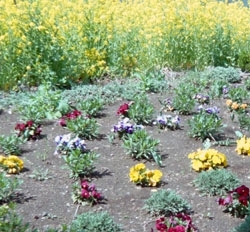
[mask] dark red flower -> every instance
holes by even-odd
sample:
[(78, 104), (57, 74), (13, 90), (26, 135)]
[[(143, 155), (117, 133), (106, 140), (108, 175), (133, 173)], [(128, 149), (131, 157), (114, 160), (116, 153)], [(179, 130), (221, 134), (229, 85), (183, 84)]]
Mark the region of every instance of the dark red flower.
[(61, 118), (60, 120), (59, 118), (59, 123), (62, 127), (66, 127), (67, 126), (65, 118)]
[(248, 202), (249, 198), (248, 196), (240, 196), (239, 199), (238, 199), (240, 203), (246, 206), (248, 206)]
[(178, 225), (172, 228), (170, 228), (169, 227), (168, 232), (185, 232), (185, 227), (181, 225)]
[(15, 130), (19, 130), (21, 132), (25, 130), (26, 126), (24, 123), (18, 123), (17, 125), (16, 123)]
[(167, 225), (165, 223), (165, 219), (166, 218), (162, 217), (157, 220), (156, 221), (156, 229), (161, 232), (167, 232)]
[(87, 181), (83, 180), (82, 182), (81, 180), (81, 185), (82, 189), (88, 190), (89, 186)]
[(87, 199), (90, 197), (90, 193), (85, 189), (82, 189), (81, 193), (81, 197)]
[(26, 127), (32, 127), (33, 126), (33, 122), (34, 121), (30, 120), (26, 122)]
[(234, 190), (234, 192), (235, 192), (241, 196), (249, 196), (249, 188), (244, 185), (243, 185), (239, 187)]
[(220, 198), (218, 201), (219, 205), (223, 205), (224, 206), (232, 203), (233, 201), (233, 199), (230, 193), (228, 196), (224, 198)]
[(94, 190), (94, 191), (91, 192), (91, 194), (95, 199), (100, 200), (102, 199), (101, 194), (98, 192)]
[(123, 115), (127, 114), (127, 113), (129, 109), (129, 104), (125, 103), (124, 104), (120, 106), (117, 112), (118, 115)]

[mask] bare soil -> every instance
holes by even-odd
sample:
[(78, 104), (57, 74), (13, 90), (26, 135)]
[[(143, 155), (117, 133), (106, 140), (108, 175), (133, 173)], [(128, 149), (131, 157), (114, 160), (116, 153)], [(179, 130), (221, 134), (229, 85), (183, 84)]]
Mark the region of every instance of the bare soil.
[[(160, 169), (163, 173), (162, 185), (158, 188), (140, 187), (130, 182), (128, 176), (130, 167), (140, 162), (126, 155), (121, 141), (117, 139), (112, 143), (104, 136), (101, 140), (86, 141), (88, 149), (96, 151), (100, 156), (96, 162), (96, 171), (100, 174), (93, 178), (92, 182), (96, 184), (97, 188), (107, 199), (105, 203), (92, 206), (81, 206), (74, 204), (71, 198), (73, 180), (69, 178), (69, 170), (65, 168), (64, 160), (54, 155), (56, 146), (54, 140), (56, 136), (68, 133), (68, 131), (60, 126), (56, 120), (42, 122), (42, 134), (47, 136), (39, 140), (27, 142), (23, 147), (23, 152), (21, 157), (25, 163), (25, 170), (17, 176), (23, 181), (18, 191), (19, 197), (17, 204), (17, 212), (24, 220), (34, 227), (43, 231), (48, 227), (57, 227), (62, 224), (70, 224), (75, 217), (83, 212), (104, 210), (109, 212), (117, 223), (121, 224), (125, 232), (138, 232), (155, 230), (155, 218), (142, 210), (145, 200), (150, 197), (151, 193), (157, 189), (170, 189), (175, 191), (190, 203), (193, 209), (192, 220), (201, 232), (228, 232), (241, 223), (242, 219), (234, 218), (230, 215), (222, 212), (224, 210), (217, 203), (218, 197), (201, 196), (198, 190), (191, 183), (198, 174), (191, 169), (188, 154), (202, 147), (202, 142), (191, 138), (187, 135), (188, 129), (187, 121), (191, 116), (180, 115), (182, 130), (170, 131), (160, 131), (157, 127), (147, 126), (146, 129), (153, 138), (160, 140), (160, 152), (163, 156), (163, 165)], [(245, 186), (250, 186), (250, 158), (237, 155), (235, 151), (235, 146), (218, 146), (214, 148), (226, 155), (228, 160), (228, 169), (235, 173)], [(96, 119), (100, 125), (100, 135), (110, 135), (112, 126), (119, 122), (116, 112), (120, 105), (127, 101), (120, 101), (104, 107), (103, 117)], [(220, 115), (227, 126), (224, 130), (226, 138), (236, 139), (234, 131), (238, 129), (238, 125), (230, 120), (224, 100), (216, 100), (211, 104), (220, 107)], [(13, 132), (16, 123), (20, 121), (20, 115), (16, 112), (9, 113), (5, 110), (0, 116), (0, 124), (1, 134), (8, 135)], [(47, 180), (39, 181), (29, 177), (34, 170), (48, 170)], [(155, 112), (159, 112), (161, 106), (158, 100), (160, 96), (159, 94), (149, 94), (150, 102), (155, 106)], [(146, 162), (147, 167), (151, 169), (160, 168), (153, 162)]]

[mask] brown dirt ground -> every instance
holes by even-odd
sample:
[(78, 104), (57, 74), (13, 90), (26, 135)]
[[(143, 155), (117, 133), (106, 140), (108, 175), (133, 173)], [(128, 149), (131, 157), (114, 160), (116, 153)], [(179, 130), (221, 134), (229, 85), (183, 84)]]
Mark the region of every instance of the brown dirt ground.
[[(86, 142), (88, 148), (97, 152), (100, 156), (96, 162), (96, 169), (100, 175), (91, 181), (96, 184), (98, 190), (103, 193), (107, 201), (103, 204), (98, 204), (92, 207), (88, 206), (79, 206), (74, 204), (71, 198), (73, 180), (69, 178), (69, 171), (63, 168), (64, 160), (54, 155), (55, 147), (54, 139), (57, 135), (69, 133), (66, 129), (59, 126), (56, 120), (44, 122), (42, 126), (42, 133), (46, 138), (28, 142), (23, 147), (24, 151), (21, 157), (25, 163), (25, 170), (17, 176), (23, 181), (19, 190), (19, 199), (17, 205), (17, 212), (24, 220), (42, 231), (48, 227), (56, 227), (64, 223), (68, 224), (73, 220), (75, 215), (91, 210), (95, 211), (106, 210), (113, 216), (115, 221), (123, 226), (125, 232), (135, 232), (150, 231), (154, 226), (155, 218), (146, 213), (142, 208), (146, 200), (155, 188), (141, 188), (130, 182), (128, 175), (130, 167), (140, 162), (126, 155), (120, 141), (116, 139), (113, 145), (105, 138)], [(202, 147), (201, 141), (189, 138), (187, 134), (188, 128), (187, 121), (190, 116), (180, 116), (182, 129), (174, 131), (160, 131), (155, 127), (147, 126), (146, 129), (153, 138), (160, 140), (160, 152), (164, 157), (163, 162), (164, 166), (160, 169), (163, 173), (163, 184), (160, 188), (174, 190), (190, 203), (194, 212), (192, 216), (194, 223), (201, 232), (228, 232), (241, 223), (242, 219), (234, 218), (228, 214), (222, 212), (223, 208), (218, 206), (216, 197), (202, 196), (191, 183), (198, 174), (190, 168), (190, 161), (187, 157), (188, 154)], [(229, 163), (228, 169), (234, 172), (246, 186), (250, 186), (250, 158), (237, 155), (235, 151), (235, 146), (222, 146), (214, 148), (226, 155)], [(116, 112), (121, 103), (126, 101), (121, 101), (105, 107), (103, 111), (105, 116), (97, 119), (100, 126), (100, 134), (108, 135), (113, 125), (119, 121)], [(1, 134), (9, 135), (13, 131), (16, 123), (21, 121), (17, 112), (10, 114), (5, 110), (0, 116), (0, 124)], [(227, 137), (235, 138), (234, 132), (238, 125), (231, 122), (223, 100), (217, 100), (212, 104), (219, 106), (223, 120), (227, 126), (224, 130)], [(38, 181), (29, 177), (33, 170), (49, 169), (50, 180)], [(155, 112), (159, 112), (160, 107), (158, 94), (149, 94), (150, 102), (155, 106)], [(147, 167), (151, 169), (159, 168), (154, 162), (146, 162)]]

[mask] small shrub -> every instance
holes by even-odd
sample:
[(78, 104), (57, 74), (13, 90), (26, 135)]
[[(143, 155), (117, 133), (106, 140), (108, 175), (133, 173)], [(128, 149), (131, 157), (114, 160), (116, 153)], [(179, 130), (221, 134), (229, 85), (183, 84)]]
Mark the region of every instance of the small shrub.
[[(14, 205), (12, 204), (8, 204), (10, 205), (3, 204), (5, 205), (0, 206), (0, 224), (1, 232), (23, 232), (32, 231), (30, 230), (29, 229), (29, 224), (27, 223), (23, 223), (22, 219), (18, 216), (14, 210)], [(34, 232), (37, 230), (33, 230)]]
[[(3, 172), (1, 173), (0, 171), (0, 202), (8, 202), (14, 194), (16, 190), (18, 187), (22, 182), (16, 178), (13, 178), (7, 177), (5, 173)], [(1, 226), (1, 221), (0, 224)]]
[(221, 118), (217, 115), (218, 112), (213, 108), (209, 108), (205, 110), (201, 109), (199, 113), (195, 115), (190, 119), (189, 118), (188, 123), (189, 129), (188, 134), (192, 137), (204, 140), (207, 138), (213, 139), (219, 137), (220, 133), (222, 133), (222, 130), (223, 126)]
[(147, 210), (150, 213), (154, 215), (163, 215), (167, 217), (175, 214), (182, 213), (188, 213), (191, 209), (190, 205), (180, 196), (174, 191), (161, 189), (161, 190), (152, 193), (150, 197), (145, 201), (145, 204), (143, 208)]
[(174, 93), (174, 95), (172, 103), (172, 107), (176, 110), (181, 114), (185, 114), (187, 115), (192, 113), (195, 106), (195, 100), (193, 97), (196, 93), (197, 90), (193, 84), (189, 82), (186, 82), (182, 83), (182, 82), (175, 88)]
[(140, 160), (140, 159), (144, 158), (148, 160), (150, 160), (154, 159), (155, 162), (159, 165), (163, 164), (162, 163), (161, 157), (158, 152), (157, 146), (159, 145), (159, 141), (154, 139), (149, 136), (145, 130), (137, 130), (132, 134), (128, 134), (127, 136), (123, 137), (123, 146), (126, 150), (126, 154), (130, 155), (132, 158)]
[(66, 156), (63, 156), (64, 159), (71, 171), (71, 175), (70, 176), (74, 178), (81, 177), (87, 177), (91, 175), (95, 169), (94, 162), (98, 157), (99, 155), (98, 156), (95, 152), (89, 151), (82, 152), (80, 149), (74, 149), (76, 150), (72, 150), (70, 154)]
[[(243, 222), (232, 231), (234, 232), (250, 232), (250, 216), (247, 216)], [(249, 69), (250, 71), (250, 68)]]
[(93, 97), (80, 102), (78, 105), (79, 109), (83, 111), (85, 113), (90, 117), (98, 117), (96, 116), (100, 115), (100, 111), (103, 109), (104, 105), (104, 100), (99, 97)]
[(137, 124), (151, 124), (153, 116), (154, 111), (154, 107), (153, 106), (149, 101), (146, 95), (138, 95), (133, 99), (133, 103), (129, 106), (128, 115), (128, 117), (132, 120)]
[(208, 78), (206, 79), (210, 79), (211, 81), (219, 79), (222, 80), (224, 80), (230, 83), (235, 83), (240, 82), (241, 79), (240, 74), (240, 69), (236, 69), (232, 67), (224, 67), (216, 66), (218, 67), (213, 67), (206, 70), (202, 73), (202, 76)]
[(141, 163), (130, 168), (130, 174), (129, 172), (130, 180), (130, 181), (138, 185), (145, 186), (157, 186), (159, 183), (163, 174), (162, 173), (160, 170), (150, 170), (146, 168), (145, 164)]
[(204, 149), (202, 150), (198, 149), (197, 151), (189, 154), (187, 158), (191, 159), (191, 164), (193, 169), (198, 172), (204, 170), (220, 168), (226, 167), (227, 165), (227, 160), (226, 156), (222, 153), (221, 153), (214, 149)]
[(140, 82), (140, 86), (143, 91), (147, 92), (158, 93), (163, 91), (167, 89), (168, 86), (166, 80), (165, 81), (165, 76), (161, 70), (153, 69), (154, 70), (150, 69), (144, 73), (140, 75), (139, 74)]
[(204, 193), (204, 195), (211, 195), (209, 196), (219, 195), (221, 196), (234, 189), (238, 186), (239, 186), (239, 179), (231, 172), (225, 169), (214, 169), (216, 170), (203, 171), (199, 174), (193, 182), (196, 188), (197, 187), (201, 193)]
[(23, 170), (24, 164), (23, 160), (18, 157), (14, 155), (10, 155), (7, 157), (0, 155), (0, 167), (1, 167), (5, 170), (10, 174), (17, 174)]
[(83, 213), (77, 216), (77, 217), (72, 223), (70, 228), (70, 232), (77, 232), (81, 231), (88, 232), (119, 232), (123, 230), (121, 228), (106, 211), (102, 212), (91, 212)]
[(19, 155), (21, 154), (21, 150), (20, 146), (26, 141), (24, 139), (15, 135), (6, 136), (2, 135), (1, 137), (0, 135), (0, 147), (2, 151), (4, 154), (8, 155), (12, 154)]
[(67, 129), (71, 132), (80, 137), (86, 139), (91, 139), (96, 138), (98, 137), (99, 125), (98, 125), (96, 120), (92, 118), (88, 118), (83, 116), (79, 116), (73, 120), (68, 120), (66, 121)]
[(228, 191), (228, 196), (219, 198), (218, 203), (220, 205), (225, 206), (225, 208), (222, 212), (229, 213), (233, 216), (240, 218), (244, 218), (245, 216), (249, 215), (250, 211), (249, 212), (250, 206), (250, 201), (249, 188), (244, 185), (242, 185), (240, 186), (229, 192)]

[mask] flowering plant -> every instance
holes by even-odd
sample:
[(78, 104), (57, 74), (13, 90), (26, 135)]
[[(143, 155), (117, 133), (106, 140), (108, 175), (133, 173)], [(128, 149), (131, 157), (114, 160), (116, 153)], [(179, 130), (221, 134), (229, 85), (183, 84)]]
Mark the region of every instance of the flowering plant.
[(179, 116), (172, 117), (171, 115), (160, 115), (159, 117), (158, 115), (155, 123), (160, 129), (168, 129), (173, 130), (180, 129), (180, 120)]
[(113, 129), (111, 130), (113, 133), (117, 133), (119, 138), (120, 138), (124, 137), (122, 136), (126, 134), (131, 134), (137, 129), (141, 129), (144, 127), (141, 125), (133, 125), (133, 124), (129, 122), (129, 118), (126, 118), (122, 119), (122, 120), (117, 123), (119, 124), (114, 125)]
[(0, 166), (10, 174), (16, 174), (20, 172), (23, 168), (24, 166), (24, 162), (18, 157), (14, 155), (11, 155), (7, 157), (0, 155)]
[(197, 100), (198, 103), (203, 104), (209, 104), (210, 100), (210, 97), (207, 95), (203, 95), (205, 94), (197, 93), (199, 94), (195, 94), (193, 98), (196, 100)]
[(95, 185), (93, 184), (89, 185), (88, 181), (84, 180), (81, 180), (80, 183), (80, 189), (78, 182), (77, 185), (74, 185), (74, 189), (72, 198), (75, 204), (76, 203), (82, 203), (80, 204), (86, 203), (86, 202), (91, 204), (92, 205), (96, 204), (103, 200), (104, 199), (100, 192), (98, 192)]
[(248, 106), (246, 103), (238, 103), (237, 101), (233, 101), (230, 99), (229, 98), (226, 102), (226, 104), (228, 108), (231, 113), (230, 116), (233, 121), (235, 117), (234, 113), (240, 114), (244, 114), (245, 113)]
[(250, 138), (246, 138), (246, 136), (241, 137), (239, 140), (236, 141), (237, 144), (236, 151), (239, 155), (246, 155), (250, 156)]
[(76, 109), (73, 111), (68, 113), (62, 117), (61, 118), (59, 121), (59, 123), (61, 126), (66, 127), (67, 125), (67, 120), (73, 120), (82, 115), (81, 111), (79, 111)]
[(130, 174), (129, 172), (130, 180), (130, 181), (142, 186), (153, 186), (153, 187), (158, 185), (160, 181), (162, 176), (162, 172), (159, 170), (150, 170), (146, 168), (145, 164), (141, 163), (138, 164), (130, 168)]
[(127, 117), (128, 116), (128, 112), (130, 105), (131, 104), (125, 103), (122, 105), (121, 105), (117, 111), (117, 115)]
[(170, 217), (168, 221), (165, 217), (162, 217), (157, 220), (156, 221), (156, 227), (157, 231), (162, 232), (193, 232), (198, 231), (192, 223), (191, 217), (189, 215), (182, 213), (178, 213), (178, 214), (171, 216)]
[(243, 218), (244, 217), (249, 214), (249, 210), (248, 208), (250, 197), (249, 192), (249, 188), (244, 185), (242, 185), (231, 191), (229, 191), (229, 194), (224, 198), (219, 198), (218, 203), (220, 204), (218, 205), (226, 206), (226, 208), (224, 211), (224, 212), (228, 212), (232, 214), (234, 216)]
[(29, 140), (34, 140), (38, 139), (42, 131), (41, 129), (41, 125), (31, 120), (30, 120), (25, 123), (20, 123), (16, 124), (15, 129), (17, 132), (18, 130), (17, 136)]
[(64, 135), (56, 136), (55, 141), (57, 145), (56, 150), (54, 154), (57, 155), (68, 155), (74, 150), (78, 149), (83, 152), (84, 151), (86, 150), (86, 146), (85, 141), (81, 139), (78, 137), (73, 137), (72, 134), (68, 134)]
[(222, 153), (221, 153), (214, 149), (202, 149), (204, 150), (198, 149), (197, 151), (189, 154), (187, 158), (191, 159), (192, 168), (196, 171), (201, 172), (199, 171), (205, 170), (218, 168), (222, 168), (227, 166), (227, 160), (226, 156)]

